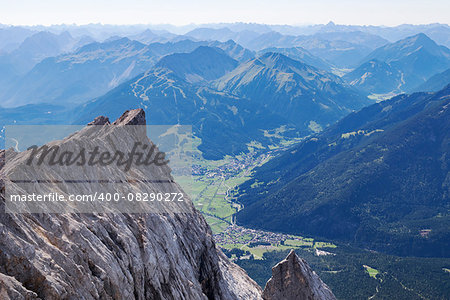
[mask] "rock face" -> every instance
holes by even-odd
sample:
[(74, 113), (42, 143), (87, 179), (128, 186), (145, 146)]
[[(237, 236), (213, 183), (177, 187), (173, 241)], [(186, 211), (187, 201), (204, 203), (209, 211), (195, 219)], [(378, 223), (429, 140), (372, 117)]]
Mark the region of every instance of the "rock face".
[[(334, 299), (333, 294), (310, 268), (292, 252), (287, 259), (276, 266), (263, 294), (259, 286), (239, 267), (233, 263), (216, 247), (208, 224), (189, 199), (181, 206), (167, 205), (152, 213), (122, 213), (109, 209), (97, 214), (90, 210), (83, 214), (81, 209), (50, 213), (48, 209), (40, 213), (28, 210), (23, 213), (8, 213), (10, 189), (22, 188), (16, 184), (14, 175), (19, 174), (21, 179), (32, 179), (33, 192), (44, 194), (48, 192), (75, 192), (85, 195), (99, 190), (99, 184), (95, 185), (92, 174), (105, 185), (105, 179), (113, 180), (114, 188), (121, 189), (115, 180), (117, 169), (106, 166), (90, 169), (84, 166), (73, 171), (58, 172), (45, 165), (41, 170), (20, 173), (33, 149), (17, 152), (0, 150), (0, 186), (2, 193), (0, 199), (0, 299), (160, 299), (242, 299), (249, 300), (272, 299)], [(153, 146), (141, 126), (125, 126), (124, 125), (146, 125), (144, 110), (139, 109), (126, 112), (111, 125), (107, 117), (99, 117), (83, 129), (59, 141), (53, 141), (47, 145), (73, 149), (78, 145), (88, 145), (90, 140), (97, 140), (102, 146), (130, 150), (133, 146), (133, 135), (144, 136), (143, 142)], [(168, 165), (139, 167), (136, 163), (125, 176), (123, 183), (127, 187), (138, 190), (145, 187), (156, 192), (164, 186), (165, 192), (184, 193), (181, 188), (173, 179)], [(80, 183), (70, 189), (65, 182), (63, 190), (54, 182), (67, 181), (68, 175), (73, 175)], [(132, 129), (118, 138), (111, 132)], [(35, 184), (40, 181), (51, 182), (49, 186)], [(135, 179), (138, 174), (147, 180), (141, 182)], [(169, 179), (161, 184), (161, 178)], [(71, 204), (57, 204), (62, 206)]]
[[(5, 197), (0, 198), (0, 299), (261, 299), (261, 289), (244, 271), (230, 261), (216, 248), (211, 231), (205, 220), (190, 202), (182, 213), (172, 214), (117, 214), (105, 213), (63, 214), (33, 213), (15, 214), (5, 213)], [(107, 126), (138, 124), (145, 124), (145, 113), (141, 110), (128, 111), (112, 125), (104, 118), (100, 118), (92, 124)], [(21, 151), (14, 158), (14, 164), (24, 164), (25, 157)], [(170, 172), (167, 167), (149, 171), (145, 175), (151, 179), (155, 172)], [(171, 191), (178, 192), (183, 190), (173, 181), (170, 186)], [(2, 169), (2, 179), (5, 179), (8, 163)], [(58, 142), (62, 145), (75, 137), (75, 135)], [(95, 189), (87, 183), (84, 192)]]
[(99, 116), (97, 117), (91, 122), (86, 125), (92, 126), (90, 125), (101, 125), (110, 124), (109, 118), (104, 116)]
[(298, 257), (293, 250), (289, 254), (286, 259), (277, 264), (272, 270), (272, 276), (267, 283), (262, 296), (264, 300), (326, 300), (324, 299), (331, 300), (336, 298), (328, 287), (309, 266), (306, 261)]

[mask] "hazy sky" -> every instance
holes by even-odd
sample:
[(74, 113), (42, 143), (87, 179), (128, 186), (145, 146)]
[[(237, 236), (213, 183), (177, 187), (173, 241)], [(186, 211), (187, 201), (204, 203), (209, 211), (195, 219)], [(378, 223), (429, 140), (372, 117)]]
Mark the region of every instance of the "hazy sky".
[(450, 0), (358, 0), (234, 0), (85, 0), (0, 0), (0, 23), (18, 25), (75, 23), (79, 24), (94, 23), (123, 24), (169, 24), (182, 25), (191, 23), (250, 22), (274, 24), (311, 24), (326, 23), (331, 20), (339, 24), (369, 24), (378, 25), (419, 24), (439, 22), (449, 24)]

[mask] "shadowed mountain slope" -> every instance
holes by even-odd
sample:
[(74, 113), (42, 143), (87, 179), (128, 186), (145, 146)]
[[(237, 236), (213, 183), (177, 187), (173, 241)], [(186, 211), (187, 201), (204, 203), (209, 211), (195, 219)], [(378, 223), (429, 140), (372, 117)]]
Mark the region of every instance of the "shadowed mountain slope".
[(342, 240), (373, 249), (381, 250), (401, 255), (432, 256), (446, 256), (450, 241), (449, 190), (449, 179), (450, 85), (443, 90), (434, 94), (421, 93), (399, 96), (387, 101), (370, 106), (348, 116), (322, 133), (303, 142), (258, 169), (251, 180), (239, 187), (240, 199), (245, 208), (236, 215), (238, 223), (253, 227), (292, 233), (300, 233)]

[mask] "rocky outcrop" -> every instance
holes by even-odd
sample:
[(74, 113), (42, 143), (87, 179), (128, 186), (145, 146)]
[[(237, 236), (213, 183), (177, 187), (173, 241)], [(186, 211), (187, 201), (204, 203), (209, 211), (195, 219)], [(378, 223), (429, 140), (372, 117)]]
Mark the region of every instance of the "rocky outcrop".
[[(140, 205), (131, 214), (116, 210), (130, 207), (114, 207), (98, 213), (95, 206), (76, 206), (75, 214), (70, 210), (48, 212), (40, 206), (28, 206), (39, 211), (27, 210), (23, 213), (7, 213), (10, 189), (20, 191), (23, 187), (16, 184), (24, 179), (31, 180), (32, 191), (39, 193), (51, 192), (88, 194), (97, 191), (111, 181), (115, 189), (148, 190), (156, 192), (162, 190), (171, 193), (184, 193), (180, 186), (175, 182), (167, 165), (134, 166), (127, 172), (123, 172), (109, 165), (91, 168), (85, 166), (72, 169), (64, 167), (54, 169), (45, 165), (38, 169), (25, 167), (31, 148), (25, 151), (0, 150), (0, 185), (2, 192), (0, 199), (0, 299), (178, 299), (249, 299), (334, 299), (333, 294), (304, 261), (298, 258), (293, 252), (273, 269), (273, 276), (263, 293), (258, 285), (238, 266), (231, 262), (215, 245), (210, 228), (203, 217), (196, 209), (188, 197), (182, 205), (164, 205), (149, 213)], [(125, 112), (120, 118), (111, 124), (107, 117), (98, 117), (85, 128), (63, 139), (47, 144), (65, 150), (86, 147), (93, 141), (102, 148), (126, 151), (132, 150), (135, 137), (149, 148), (154, 146), (145, 133), (145, 127), (123, 125), (146, 125), (144, 110), (139, 109)], [(56, 207), (73, 205), (65, 202), (51, 205)], [(36, 184), (48, 181), (50, 185)]]
[(0, 299), (38, 299), (37, 294), (30, 291), (23, 287), (22, 283), (18, 281), (13, 277), (7, 276), (0, 273)]
[(119, 117), (115, 122), (114, 120), (113, 125), (123, 125), (121, 124), (129, 125), (146, 125), (145, 113), (143, 109), (138, 109), (130, 111), (128, 110), (123, 113), (121, 117)]
[(306, 261), (298, 257), (292, 249), (286, 259), (277, 264), (272, 270), (272, 276), (267, 283), (262, 295), (264, 300), (332, 300), (336, 299), (332, 292), (328, 287), (309, 266)]
[(101, 125), (110, 124), (109, 118), (104, 116), (99, 116), (97, 117), (91, 122), (87, 124), (88, 126), (95, 125)]
[[(205, 220), (189, 201), (179, 213), (136, 213), (132, 214), (106, 213), (29, 213), (13, 214), (5, 213), (6, 199), (2, 196), (0, 203), (0, 299), (197, 299), (261, 299), (261, 290), (254, 281), (250, 279), (244, 271), (230, 261), (216, 248), (211, 231)], [(105, 126), (102, 135), (96, 135), (97, 139), (107, 139), (110, 127), (119, 125), (145, 124), (145, 114), (141, 109), (127, 112), (111, 125), (104, 117), (92, 123)], [(14, 166), (8, 166), (8, 160), (2, 171), (2, 179), (8, 180), (8, 174), (25, 161), (28, 150), (14, 155)], [(134, 170), (151, 179), (156, 174), (170, 176), (170, 169), (166, 166)], [(61, 146), (83, 140), (83, 134), (90, 134), (88, 129), (85, 133), (78, 133), (56, 143)], [(182, 192), (180, 186), (173, 181), (165, 186), (172, 192)], [(79, 187), (86, 194), (96, 188), (88, 182)], [(98, 175), (107, 178), (112, 174), (99, 168)], [(44, 179), (51, 171), (42, 173)], [(122, 144), (128, 145), (126, 138)]]

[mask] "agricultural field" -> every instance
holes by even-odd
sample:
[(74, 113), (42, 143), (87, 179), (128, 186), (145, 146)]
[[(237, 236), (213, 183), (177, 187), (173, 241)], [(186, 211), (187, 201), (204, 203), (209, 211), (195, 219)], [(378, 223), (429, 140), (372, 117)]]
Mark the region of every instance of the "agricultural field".
[(253, 151), (253, 152), (236, 156), (236, 157), (227, 156), (220, 160), (214, 161), (201, 159), (194, 156), (193, 163), (193, 175), (188, 178), (185, 176), (175, 178), (179, 183), (190, 196), (196, 208), (204, 215), (214, 234), (222, 233), (228, 226), (233, 225), (233, 215), (241, 208), (239, 204), (234, 202), (233, 191), (235, 187), (249, 179), (251, 173), (254, 168), (263, 164), (271, 158), (274, 154), (262, 154)]
[(371, 277), (375, 279), (376, 279), (378, 274), (379, 274), (379, 271), (369, 266), (365, 265), (363, 265), (364, 268), (369, 275)]
[(330, 242), (316, 241), (313, 239), (299, 236), (270, 232), (259, 230), (250, 229), (233, 224), (229, 226), (222, 232), (215, 234), (216, 243), (223, 249), (231, 250), (236, 249), (242, 250), (252, 256), (243, 255), (237, 259), (252, 259), (259, 260), (264, 259), (264, 254), (269, 252), (278, 251), (284, 251), (292, 249), (304, 249), (309, 251), (318, 255), (334, 255), (333, 253), (321, 250), (318, 249), (323, 248), (328, 248), (327, 250), (338, 247)]
[(305, 238), (293, 235), (287, 235), (244, 228), (236, 225), (233, 216), (241, 207), (239, 203), (235, 202), (234, 191), (236, 187), (249, 179), (254, 168), (260, 166), (272, 158), (278, 151), (290, 145), (294, 142), (289, 141), (270, 150), (263, 152), (258, 152), (260, 146), (254, 143), (248, 145), (254, 151), (234, 157), (227, 156), (221, 160), (213, 161), (193, 157), (193, 176), (188, 178), (181, 178), (180, 183), (190, 195), (196, 208), (204, 215), (214, 234), (216, 242), (225, 252), (229, 250), (231, 259), (263, 259), (265, 253), (275, 251), (283, 251), (291, 249), (308, 248), (312, 251), (316, 248), (332, 248), (337, 246), (326, 242), (316, 242), (311, 238)]

